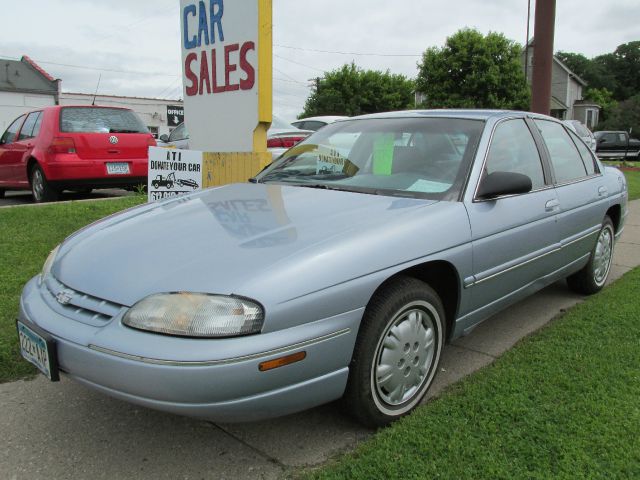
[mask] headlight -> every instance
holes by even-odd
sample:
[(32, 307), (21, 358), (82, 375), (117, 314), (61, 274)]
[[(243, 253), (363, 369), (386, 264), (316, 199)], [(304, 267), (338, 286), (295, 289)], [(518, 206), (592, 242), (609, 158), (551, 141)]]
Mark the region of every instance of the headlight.
[(262, 307), (256, 303), (242, 298), (192, 293), (169, 293), (152, 295), (135, 304), (125, 315), (122, 321), (125, 325), (133, 328), (172, 335), (195, 337), (226, 337), (252, 334), (260, 331), (263, 324), (264, 316)]
[(49, 273), (57, 255), (60, 245), (58, 245), (51, 251), (45, 262), (40, 276), (39, 283), (41, 284)]

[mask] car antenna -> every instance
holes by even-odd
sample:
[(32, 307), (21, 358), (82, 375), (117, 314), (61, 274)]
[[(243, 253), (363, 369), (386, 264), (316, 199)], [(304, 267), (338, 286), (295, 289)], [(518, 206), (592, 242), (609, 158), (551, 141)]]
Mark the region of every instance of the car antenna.
[(92, 106), (95, 106), (95, 102), (99, 86), (101, 78), (101, 74), (100, 72), (96, 89), (94, 95), (93, 101), (92, 102)]

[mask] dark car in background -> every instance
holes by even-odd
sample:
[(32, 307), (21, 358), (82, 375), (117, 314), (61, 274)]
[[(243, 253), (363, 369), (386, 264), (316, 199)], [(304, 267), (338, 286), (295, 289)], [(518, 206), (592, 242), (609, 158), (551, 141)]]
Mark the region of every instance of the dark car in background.
[(596, 153), (599, 158), (604, 159), (613, 159), (617, 158), (635, 160), (640, 159), (640, 140), (630, 138), (630, 134), (625, 131), (599, 131), (594, 133), (596, 140)]
[(155, 140), (139, 117), (131, 110), (124, 108), (92, 106), (51, 106), (22, 115), (12, 122), (0, 138), (0, 197), (8, 189), (31, 189), (35, 202), (56, 201), (63, 190), (89, 191), (95, 188), (130, 188), (147, 182), (148, 162), (148, 147), (157, 145)]

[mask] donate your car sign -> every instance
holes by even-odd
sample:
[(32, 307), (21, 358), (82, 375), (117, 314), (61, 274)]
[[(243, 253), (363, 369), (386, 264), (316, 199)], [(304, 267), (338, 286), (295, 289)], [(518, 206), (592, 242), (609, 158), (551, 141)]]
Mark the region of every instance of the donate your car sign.
[(148, 200), (153, 201), (171, 197), (201, 189), (202, 185), (202, 152), (190, 150), (180, 150), (157, 147), (149, 147), (148, 194)]

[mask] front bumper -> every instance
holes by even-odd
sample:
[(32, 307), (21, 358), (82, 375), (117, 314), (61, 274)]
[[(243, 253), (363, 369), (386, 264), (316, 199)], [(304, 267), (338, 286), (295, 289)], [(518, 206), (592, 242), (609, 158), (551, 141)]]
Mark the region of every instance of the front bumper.
[[(248, 421), (278, 416), (303, 410), (337, 399), (343, 394), (347, 381), (349, 364), (362, 313), (361, 309), (284, 330), (263, 334), (225, 339), (185, 339), (135, 331), (121, 324), (122, 312), (100, 327), (86, 324), (63, 315), (51, 308), (36, 277), (26, 285), (21, 298), (19, 318), (37, 325), (54, 337), (60, 370), (79, 382), (114, 397), (159, 410), (217, 421)], [(308, 355), (302, 361), (264, 372), (257, 370), (261, 362), (302, 350)], [(230, 350), (238, 353), (232, 357), (227, 356)], [(145, 346), (136, 351), (135, 344)], [(181, 360), (180, 351), (187, 352)]]

